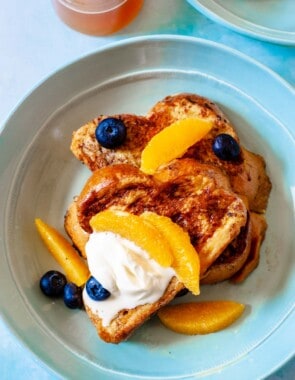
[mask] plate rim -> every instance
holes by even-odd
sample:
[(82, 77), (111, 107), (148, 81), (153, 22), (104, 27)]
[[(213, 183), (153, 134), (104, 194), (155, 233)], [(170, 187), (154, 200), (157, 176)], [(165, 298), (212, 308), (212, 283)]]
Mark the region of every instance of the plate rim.
[[(63, 70), (67, 70), (71, 66), (81, 62), (85, 59), (92, 59), (103, 51), (115, 49), (119, 46), (134, 44), (148, 40), (149, 41), (159, 41), (174, 40), (181, 41), (183, 40), (192, 42), (197, 44), (200, 43), (229, 52), (239, 57), (244, 60), (248, 61), (264, 70), (283, 86), (287, 89), (291, 91), (292, 95), (295, 96), (295, 89), (285, 80), (276, 73), (256, 60), (236, 50), (215, 42), (193, 37), (169, 35), (154, 35), (152, 36), (144, 36), (128, 38), (105, 45), (94, 52), (86, 55), (78, 59), (73, 60), (71, 63), (64, 65), (59, 69), (49, 75), (32, 89), (24, 98), (20, 103), (18, 103), (4, 124), (4, 128), (0, 131), (0, 136), (5, 129), (8, 128), (11, 117), (19, 110), (20, 106), (24, 104), (28, 97), (32, 96), (36, 90), (49, 81), (57, 74), (60, 74)], [(11, 326), (5, 312), (3, 315), (3, 319), (6, 325), (12, 333), (16, 336), (23, 346), (25, 346), (38, 360), (41, 364), (43, 368), (50, 369), (53, 373), (57, 374), (56, 370), (37, 355), (35, 351), (21, 338), (21, 335), (15, 326)], [(275, 367), (278, 368), (285, 363), (291, 358), (289, 357)], [(1, 310), (3, 307), (1, 304)]]
[(295, 32), (286, 32), (265, 27), (242, 18), (236, 15), (221, 7), (222, 5), (214, 3), (210, 0), (211, 4), (217, 8), (222, 8), (222, 12), (226, 15), (221, 14), (205, 4), (203, 0), (186, 0), (190, 5), (197, 10), (207, 17), (223, 26), (228, 28), (239, 33), (262, 41), (274, 43), (282, 45), (291, 46), (295, 46)]
[[(83, 54), (79, 57), (75, 58), (53, 70), (53, 71), (46, 75), (38, 81), (22, 95), (9, 112), (0, 127), (0, 136), (3, 133), (11, 119), (18, 110), (32, 94), (44, 85), (53, 77), (68, 69), (68, 68), (85, 60), (91, 59), (99, 53), (111, 50), (127, 45), (134, 44), (146, 41), (160, 41), (163, 39), (167, 41), (180, 40), (189, 41), (206, 45), (225, 51), (238, 57), (245, 61), (247, 61), (253, 65), (257, 66), (271, 76), (278, 82), (295, 95), (295, 87), (278, 73), (263, 63), (241, 51), (220, 42), (218, 42), (199, 37), (189, 36), (185, 35), (165, 33), (165, 34), (144, 35), (132, 37), (124, 37), (121, 39), (107, 43), (94, 51)], [(196, 0), (185, 0), (189, 2)]]

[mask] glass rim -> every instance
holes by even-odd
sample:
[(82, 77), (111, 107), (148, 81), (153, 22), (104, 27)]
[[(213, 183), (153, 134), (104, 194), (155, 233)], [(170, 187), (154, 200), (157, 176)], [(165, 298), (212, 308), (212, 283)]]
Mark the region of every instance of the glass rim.
[[(128, 0), (111, 0), (113, 1), (105, 0), (99, 1), (99, 5), (97, 0), (54, 0), (58, 3), (59, 3), (67, 8), (79, 13), (92, 14), (101, 14), (116, 10), (118, 8), (125, 4)], [(107, 6), (107, 9), (104, 8), (104, 6)]]

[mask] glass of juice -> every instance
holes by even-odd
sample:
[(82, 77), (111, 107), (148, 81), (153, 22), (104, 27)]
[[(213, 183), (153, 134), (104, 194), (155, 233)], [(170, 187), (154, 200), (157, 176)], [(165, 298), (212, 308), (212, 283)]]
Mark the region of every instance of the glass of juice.
[(143, 4), (143, 0), (52, 0), (53, 5), (59, 17), (70, 27), (83, 33), (94, 35), (107, 35), (116, 32), (129, 24), (138, 14)]

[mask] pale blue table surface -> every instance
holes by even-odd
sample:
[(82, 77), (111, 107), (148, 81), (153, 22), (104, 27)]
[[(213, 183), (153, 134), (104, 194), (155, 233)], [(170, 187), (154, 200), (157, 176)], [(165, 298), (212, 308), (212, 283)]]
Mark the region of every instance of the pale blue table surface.
[[(147, 0), (138, 18), (128, 27), (118, 34), (107, 37), (94, 37), (83, 35), (68, 28), (56, 17), (49, 0), (17, 0), (11, 1), (1, 0), (0, 15), (0, 131), (4, 125), (5, 121), (20, 101), (39, 83), (61, 67), (113, 41), (138, 35), (157, 34), (179, 34), (199, 37), (221, 43), (236, 49), (250, 56), (270, 68), (281, 76), (295, 87), (295, 47), (288, 47), (260, 41), (241, 35), (211, 21), (196, 11), (184, 0)], [(9, 330), (0, 317), (0, 379), (57, 379), (54, 375), (18, 341)], [(270, 380), (284, 380), (295, 379), (295, 359), (287, 363), (275, 373), (266, 379)]]

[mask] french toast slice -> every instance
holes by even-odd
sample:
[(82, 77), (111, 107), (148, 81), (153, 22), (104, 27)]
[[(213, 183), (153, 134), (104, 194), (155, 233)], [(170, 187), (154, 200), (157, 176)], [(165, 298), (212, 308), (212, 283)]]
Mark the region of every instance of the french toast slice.
[(225, 250), (208, 269), (201, 279), (201, 284), (214, 284), (225, 280), (229, 280), (234, 283), (241, 283), (249, 276), (258, 265), (260, 257), (260, 248), (265, 236), (267, 225), (264, 215), (250, 212), (246, 226), (242, 228), (240, 233), (237, 238), (233, 240)]
[[(159, 171), (155, 177), (144, 174), (137, 168), (131, 165), (123, 164), (105, 167), (94, 172), (85, 185), (81, 192), (70, 206), (65, 217), (65, 229), (78, 249), (85, 255), (85, 245), (91, 230), (89, 223), (92, 216), (105, 209), (114, 209), (139, 214), (145, 211), (152, 211), (169, 217), (189, 233), (191, 240), (199, 255), (201, 276), (208, 275), (211, 266), (230, 244), (234, 242), (240, 235), (240, 240), (247, 240), (248, 227), (249, 221), (247, 208), (242, 199), (232, 192), (227, 178), (220, 169), (196, 161), (188, 158), (174, 161)], [(120, 311), (108, 326), (103, 326), (101, 318), (86, 305), (86, 311), (94, 324), (100, 337), (107, 342), (118, 343), (126, 338), (137, 328), (161, 307), (170, 302), (184, 286), (177, 278), (173, 277), (162, 297), (156, 303), (140, 305), (133, 309)], [(245, 249), (245, 261), (238, 260), (236, 270), (240, 269), (247, 258)]]
[[(258, 263), (260, 246), (263, 239), (266, 226), (263, 215), (254, 214), (255, 222), (258, 218), (261, 228), (251, 228), (253, 212), (250, 217), (248, 218), (246, 226), (242, 227), (240, 233), (221, 254), (202, 276), (201, 280), (201, 284), (212, 284), (229, 279), (236, 283), (242, 282), (255, 268)], [(163, 306), (167, 304), (175, 298), (179, 292), (185, 288), (183, 284), (175, 277), (173, 277), (161, 298), (157, 302), (140, 305), (132, 309), (121, 309), (108, 326), (104, 326), (101, 318), (85, 304), (85, 309), (89, 317), (96, 329), (97, 333), (105, 342), (112, 343), (119, 343), (127, 339), (138, 328)], [(78, 248), (81, 252), (85, 252), (85, 246), (89, 235), (81, 227), (78, 223), (76, 203), (74, 201), (69, 208), (65, 220), (65, 224), (67, 231)], [(79, 238), (83, 235), (83, 239)]]
[(229, 134), (239, 142), (237, 134), (233, 126), (218, 106), (206, 98), (191, 93), (183, 93), (173, 96), (168, 96), (154, 105), (146, 117), (128, 114), (114, 115), (124, 122), (127, 132), (127, 139), (118, 149), (104, 149), (97, 141), (95, 137), (95, 129), (99, 122), (108, 116), (102, 115), (86, 124), (73, 133), (71, 148), (74, 155), (81, 161), (88, 166), (91, 171), (110, 165), (125, 163), (140, 167), (141, 152), (148, 142), (156, 133), (178, 120), (196, 117), (214, 122), (213, 127), (207, 136), (188, 149), (184, 156), (192, 158), (200, 162), (217, 166), (225, 172), (228, 177), (233, 190), (237, 193), (248, 198), (250, 210), (260, 213), (265, 211), (271, 187), (271, 183), (266, 173), (264, 159), (259, 155), (252, 153), (241, 146), (241, 155), (237, 161), (227, 161), (219, 159), (212, 151), (212, 144), (214, 137), (224, 132)]
[[(247, 208), (242, 199), (228, 188), (221, 187), (219, 183), (226, 183), (220, 170), (197, 162), (191, 159), (180, 159), (171, 163), (162, 171), (166, 181), (160, 181), (160, 173), (156, 178), (142, 173), (138, 168), (126, 164), (109, 166), (95, 171), (86, 183), (76, 202), (78, 222), (85, 231), (91, 233), (89, 222), (92, 216), (105, 209), (114, 209), (129, 212), (138, 215), (146, 211), (151, 211), (170, 218), (188, 232), (192, 243), (199, 255), (201, 264), (201, 273), (205, 272), (232, 240), (236, 238), (247, 221)], [(165, 171), (169, 171), (169, 180), (166, 180), (166, 176)], [(212, 175), (214, 170), (217, 175)]]
[[(203, 284), (210, 284), (226, 280), (231, 278), (234, 282), (242, 282), (255, 268), (258, 264), (260, 247), (263, 241), (265, 233), (267, 227), (264, 215), (249, 212), (246, 224), (242, 227), (240, 232), (236, 238), (232, 240), (225, 249), (201, 276)], [(215, 182), (217, 186), (225, 189), (230, 190), (230, 185), (228, 179), (220, 170), (205, 164), (201, 164), (189, 159), (175, 160), (155, 174), (155, 180), (163, 182), (173, 182), (175, 178), (183, 176), (196, 175), (203, 175), (204, 171)], [(125, 185), (129, 192), (128, 199), (131, 203), (135, 201), (135, 197), (131, 195), (130, 181), (134, 187), (132, 191), (136, 191), (136, 184), (140, 184), (139, 194), (143, 196), (143, 185), (145, 180), (149, 192), (152, 184), (150, 180), (146, 175), (137, 172), (137, 168), (132, 168), (128, 166), (118, 166), (119, 170), (110, 170), (112, 174), (112, 180), (109, 176), (109, 170), (100, 170), (99, 175), (101, 181), (99, 191), (101, 196), (103, 196), (102, 189), (106, 179), (109, 181), (107, 183), (110, 187), (110, 180), (113, 184), (111, 185), (112, 191), (108, 186), (103, 190), (112, 197), (113, 195), (112, 190), (116, 191), (119, 181), (122, 180), (120, 193)], [(90, 235), (82, 228), (78, 220), (76, 199), (69, 207), (65, 219), (65, 229), (75, 245), (82, 255), (86, 258), (84, 247)], [(90, 180), (84, 190), (85, 194), (91, 195), (90, 190), (92, 186), (92, 182)], [(139, 174), (136, 182), (132, 176), (127, 176), (128, 170), (131, 175)], [(239, 277), (232, 278), (239, 271)], [(147, 198), (142, 198), (143, 202), (147, 203)], [(241, 270), (244, 266), (248, 268)], [(121, 173), (125, 173), (122, 178)], [(152, 196), (156, 196), (155, 192)]]
[(131, 334), (145, 322), (162, 307), (171, 302), (180, 291), (184, 289), (184, 285), (175, 277), (173, 277), (167, 287), (162, 297), (157, 302), (140, 305), (132, 309), (121, 309), (108, 326), (104, 326), (100, 317), (92, 312), (90, 308), (86, 305), (85, 309), (90, 319), (95, 327), (98, 334), (106, 343), (119, 343), (129, 338)]

